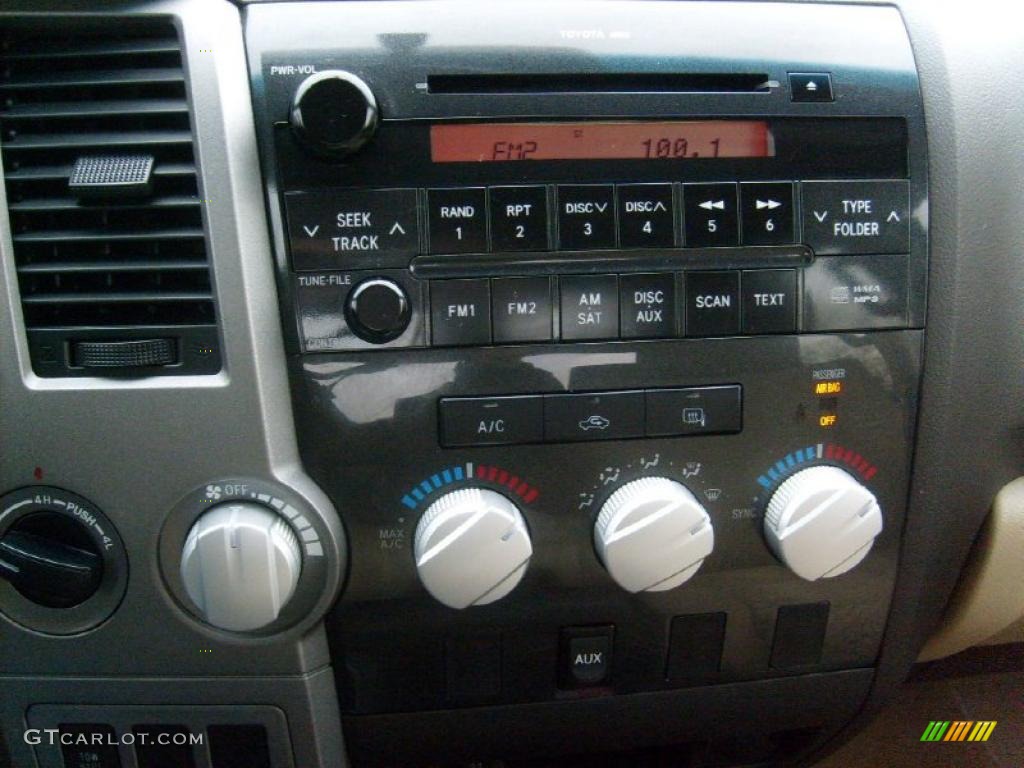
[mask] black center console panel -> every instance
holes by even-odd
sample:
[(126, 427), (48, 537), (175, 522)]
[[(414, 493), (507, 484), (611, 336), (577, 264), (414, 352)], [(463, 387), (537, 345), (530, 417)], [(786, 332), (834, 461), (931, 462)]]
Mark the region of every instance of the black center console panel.
[[(852, 715), (866, 696), (889, 613), (904, 520), (921, 368), (927, 269), (926, 143), (916, 70), (901, 18), (895, 8), (750, 3), (381, 3), (261, 4), (246, 8), (246, 31), (302, 460), (345, 521), (351, 549), (346, 592), (327, 620), (348, 745), (356, 762), (410, 764), (431, 759), (526, 756), (665, 743), (734, 741), (748, 734), (753, 758), (782, 757), (827, 736)], [(445, 493), (471, 487), (495, 491), (520, 509), (533, 552), (518, 584), (501, 600), (456, 610), (433, 598), (418, 577), (414, 540), (420, 519)], [(662, 591), (628, 592), (614, 581), (595, 550), (594, 521), (616, 490), (643, 476), (673, 479), (701, 503), (714, 530), (714, 549), (686, 584)], [(876, 497), (884, 525), (865, 560), (844, 574), (808, 582), (778, 560), (764, 538), (766, 508), (787, 478), (815, 466), (837, 466)], [(305, 103), (297, 126), (296, 97), (318, 74), (342, 72), (367, 87), (378, 123), (351, 118), (363, 94)], [(359, 132), (358, 148), (314, 145), (333, 130)]]

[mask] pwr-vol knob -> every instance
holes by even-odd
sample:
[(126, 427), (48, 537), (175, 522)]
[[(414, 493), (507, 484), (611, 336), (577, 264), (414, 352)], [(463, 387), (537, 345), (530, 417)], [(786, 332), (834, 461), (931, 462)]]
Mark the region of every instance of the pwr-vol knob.
[(797, 575), (809, 581), (837, 576), (850, 570), (865, 558), (883, 527), (882, 513), (875, 496), (844, 470), (829, 466), (817, 466), (800, 471), (783, 482), (770, 499), (764, 521), (764, 532), (769, 545), (778, 557)]
[(290, 124), (295, 135), (307, 148), (320, 155), (340, 159), (360, 149), (372, 136), (377, 128), (379, 113), (375, 97), (365, 82), (354, 74), (338, 70), (327, 70), (310, 76), (301, 83), (294, 94), (290, 115)]
[(232, 502), (218, 505), (203, 514), (190, 529), (182, 554), (180, 572), (187, 593), (204, 619), (210, 624), (227, 630), (240, 632), (257, 630), (272, 623), (294, 594), (302, 567), (302, 556), (296, 534), (289, 523), (272, 509), (254, 503)]
[(491, 603), (507, 595), (522, 579), (532, 555), (532, 544), (523, 516), (515, 504), (498, 492), (479, 488), (466, 488), (445, 494), (428, 508), (417, 525), (414, 543), (415, 562), (421, 582), (433, 597), (447, 606), (458, 609)]
[(714, 533), (709, 516), (693, 494), (681, 484), (667, 478), (651, 477), (631, 481), (619, 489), (603, 504), (594, 527), (594, 545), (599, 558), (614, 580), (628, 592), (663, 591), (681, 585), (695, 574), (714, 547)]

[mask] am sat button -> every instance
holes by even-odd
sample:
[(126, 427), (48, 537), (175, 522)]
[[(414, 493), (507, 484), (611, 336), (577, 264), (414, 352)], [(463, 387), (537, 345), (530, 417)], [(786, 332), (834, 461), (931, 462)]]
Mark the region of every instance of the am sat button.
[(441, 445), (447, 447), (485, 445), (500, 445), (539, 442), (543, 439), (543, 398), (539, 395), (483, 398), (442, 398), (439, 405), (441, 428)]
[(642, 391), (544, 395), (544, 424), (545, 440), (554, 442), (573, 441), (590, 441), (641, 437), (644, 432), (644, 394)]
[(742, 388), (738, 385), (648, 390), (646, 394), (646, 434), (650, 437), (734, 433), (742, 430)]
[(584, 340), (617, 338), (619, 331), (618, 279), (616, 275), (581, 275), (561, 277), (560, 282), (560, 301), (561, 335), (564, 340)]

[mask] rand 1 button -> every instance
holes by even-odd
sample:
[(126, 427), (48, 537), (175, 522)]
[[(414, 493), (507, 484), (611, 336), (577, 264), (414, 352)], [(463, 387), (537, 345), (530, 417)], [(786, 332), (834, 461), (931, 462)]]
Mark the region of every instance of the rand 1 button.
[(439, 404), (441, 432), (440, 441), (443, 447), (516, 444), (538, 442), (543, 439), (543, 401), (540, 395), (483, 398), (442, 398)]
[(618, 218), (620, 246), (624, 248), (672, 248), (675, 244), (674, 207), (673, 202), (673, 186), (669, 184), (634, 184), (617, 186)]
[(742, 388), (738, 385), (647, 390), (646, 395), (646, 435), (650, 437), (719, 434), (740, 432), (742, 427)]
[(430, 285), (431, 325), (431, 339), (434, 346), (486, 345), (491, 342), (490, 292), (488, 279), (434, 280)]
[(803, 330), (812, 332), (906, 327), (908, 320), (908, 256), (851, 256), (835, 259), (817, 259), (803, 270)]
[(544, 422), (545, 440), (551, 442), (607, 440), (640, 437), (644, 434), (644, 391), (625, 391), (621, 392), (557, 394), (544, 396)]
[(407, 266), (410, 257), (419, 253), (419, 238), (416, 189), (367, 190), (363, 189), (330, 189), (306, 192), (288, 192), (285, 196), (289, 238), (293, 268), (297, 271), (328, 269), (356, 269)]
[(493, 187), (489, 189), (492, 249), (496, 251), (536, 251), (549, 249), (549, 225), (546, 186), (513, 186)]
[(487, 251), (487, 233), (486, 190), (479, 188), (432, 189), (427, 192), (430, 251), (434, 253), (469, 253)]
[(558, 187), (559, 248), (563, 250), (613, 249), (616, 243), (615, 230), (615, 208), (613, 188), (611, 185), (571, 185)]
[(685, 314), (686, 336), (711, 336), (735, 334), (739, 331), (740, 323), (739, 273), (731, 271), (687, 273), (685, 280)]
[(801, 183), (802, 212), (804, 242), (812, 248), (816, 255), (851, 254), (901, 254), (909, 251), (909, 182), (902, 180), (878, 181), (817, 181)]
[(545, 277), (492, 278), (491, 289), (494, 342), (546, 341), (552, 339), (552, 307), (551, 280)]
[(711, 184), (683, 184), (685, 247), (697, 247), (736, 246), (739, 242), (737, 203), (737, 185), (733, 183), (715, 183)]
[(794, 243), (794, 198), (792, 182), (742, 182), (740, 186), (742, 229), (741, 236), (743, 245), (770, 245)]
[(753, 270), (743, 272), (741, 278), (742, 302), (742, 313), (741, 326), (744, 333), (788, 333), (796, 331), (797, 281), (796, 272), (792, 270)]
[(676, 323), (675, 276), (669, 272), (657, 274), (630, 274), (620, 276), (620, 334), (622, 338), (664, 338), (674, 336), (676, 332)]
[(580, 275), (561, 277), (560, 282), (560, 303), (561, 335), (563, 340), (585, 340), (618, 338), (619, 332), (618, 283), (616, 275)]

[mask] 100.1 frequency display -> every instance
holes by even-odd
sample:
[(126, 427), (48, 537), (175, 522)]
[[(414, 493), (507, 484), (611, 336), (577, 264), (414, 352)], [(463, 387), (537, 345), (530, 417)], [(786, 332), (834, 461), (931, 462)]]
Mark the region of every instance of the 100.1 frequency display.
[(430, 130), (432, 160), (437, 163), (458, 162), (497, 162), (531, 160), (669, 159), (738, 158), (771, 157), (775, 155), (774, 139), (766, 121), (709, 120), (705, 121), (633, 121), (505, 123), (458, 123), (433, 125)]

